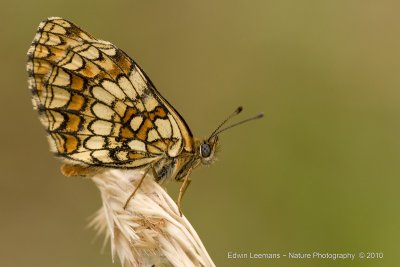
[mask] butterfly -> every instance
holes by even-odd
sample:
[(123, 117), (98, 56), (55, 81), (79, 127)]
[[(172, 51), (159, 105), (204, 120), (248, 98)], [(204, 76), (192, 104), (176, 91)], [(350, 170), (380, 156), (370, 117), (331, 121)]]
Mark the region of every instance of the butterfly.
[(262, 114), (221, 129), (225, 122), (242, 111), (241, 106), (230, 116), (205, 140), (194, 138), (186, 122), (174, 108), (157, 90), (144, 71), (124, 52), (109, 42), (97, 39), (67, 20), (57, 17), (52, 17), (40, 23), (35, 37), (28, 51), (27, 71), (29, 76), (28, 81), (34, 107), (39, 113), (39, 118), (46, 130), (51, 151), (65, 162), (60, 169), (65, 176), (89, 176), (101, 170), (109, 168), (130, 169), (144, 169), (144, 174), (138, 185), (125, 204), (125, 208), (150, 170), (154, 179), (160, 183), (170, 179), (183, 182), (178, 197), (178, 207), (180, 208), (182, 197), (191, 181), (189, 177), (193, 169), (200, 165), (207, 165), (213, 162), (219, 135), (222, 131), (255, 118), (262, 118)]

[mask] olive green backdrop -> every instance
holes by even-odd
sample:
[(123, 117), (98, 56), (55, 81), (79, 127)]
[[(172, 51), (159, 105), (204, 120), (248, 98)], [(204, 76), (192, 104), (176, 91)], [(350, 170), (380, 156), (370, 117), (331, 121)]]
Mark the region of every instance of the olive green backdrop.
[[(2, 2), (0, 10), (0, 79), (1, 163), (0, 196), (0, 266), (112, 266), (109, 246), (101, 254), (102, 238), (96, 239), (94, 231), (86, 228), (89, 218), (100, 206), (100, 198), (97, 190), (90, 180), (64, 178), (59, 171), (59, 162), (49, 154), (44, 132), (31, 105), (25, 68), (26, 53), (40, 21), (49, 16), (59, 16), (69, 19), (95, 36), (112, 42), (130, 55), (142, 66), (161, 92), (177, 109), (187, 121), (195, 135), (202, 137), (210, 133), (219, 122), (240, 104), (245, 108), (243, 118), (262, 111), (267, 115), (264, 119), (231, 130), (221, 136), (222, 149), (215, 165), (195, 171), (183, 205), (184, 212), (197, 230), (211, 256), (219, 266), (399, 266), (400, 228), (399, 200), (400, 176), (400, 21), (398, 1), (190, 1), (14, 1)], [(384, 259), (344, 261), (314, 260), (235, 260), (227, 258), (228, 252), (245, 253), (269, 253), (310, 252), (314, 251), (337, 253), (384, 252)], [(168, 189), (175, 197), (178, 184), (171, 184)]]

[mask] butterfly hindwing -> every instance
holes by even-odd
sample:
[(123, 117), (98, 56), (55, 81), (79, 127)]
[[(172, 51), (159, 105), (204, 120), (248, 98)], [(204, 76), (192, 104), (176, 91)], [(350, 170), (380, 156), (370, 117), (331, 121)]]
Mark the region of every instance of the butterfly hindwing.
[(29, 85), (33, 95), (33, 104), (39, 111), (41, 121), (47, 131), (52, 151), (57, 155), (83, 165), (124, 168), (140, 167), (155, 161), (166, 155), (174, 157), (184, 151), (191, 152), (193, 148), (193, 140), (191, 132), (180, 115), (159, 93), (146, 75), (137, 64), (122, 51), (109, 42), (98, 40), (70, 22), (60, 18), (50, 18), (40, 24), (38, 31), (28, 52), (27, 68), (29, 75)]

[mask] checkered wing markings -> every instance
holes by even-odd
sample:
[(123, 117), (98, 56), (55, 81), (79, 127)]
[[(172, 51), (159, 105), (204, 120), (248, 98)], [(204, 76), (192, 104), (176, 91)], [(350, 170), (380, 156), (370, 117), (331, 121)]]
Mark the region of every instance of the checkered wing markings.
[(153, 85), (138, 65), (123, 52), (109, 42), (98, 40), (69, 22), (59, 18), (51, 18), (40, 24), (38, 32), (28, 52), (28, 62), (29, 82), (33, 95), (33, 104), (39, 110), (41, 122), (47, 129), (52, 151), (58, 155), (83, 164), (126, 168), (143, 166), (157, 159), (164, 153), (174, 157), (183, 150), (192, 151), (192, 136), (186, 124), (180, 116), (156, 90)]

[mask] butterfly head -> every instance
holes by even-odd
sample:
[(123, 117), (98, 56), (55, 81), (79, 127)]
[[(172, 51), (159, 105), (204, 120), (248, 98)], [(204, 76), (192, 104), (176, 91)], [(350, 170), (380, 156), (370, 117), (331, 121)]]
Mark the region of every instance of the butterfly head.
[(218, 140), (218, 136), (216, 136), (211, 139), (205, 140), (201, 142), (198, 148), (198, 153), (201, 159), (201, 161), (204, 165), (208, 165), (212, 163), (214, 161), (215, 157), (215, 153), (216, 153), (219, 142)]
[(212, 163), (215, 159), (215, 154), (217, 150), (219, 142), (219, 134), (226, 130), (246, 122), (263, 117), (263, 114), (261, 113), (255, 116), (238, 122), (224, 128), (221, 127), (233, 117), (241, 112), (243, 109), (242, 107), (238, 107), (235, 111), (222, 122), (214, 131), (209, 138), (200, 142), (198, 146), (198, 154), (201, 160), (204, 165), (208, 165)]

